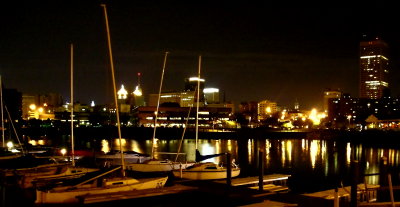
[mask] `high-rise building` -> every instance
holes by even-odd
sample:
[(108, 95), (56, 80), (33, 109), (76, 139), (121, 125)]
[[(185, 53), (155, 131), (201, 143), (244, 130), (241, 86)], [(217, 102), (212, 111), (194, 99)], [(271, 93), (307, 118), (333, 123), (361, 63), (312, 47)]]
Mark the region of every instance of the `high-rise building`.
[(362, 41), (360, 44), (360, 97), (363, 98), (377, 99), (382, 97), (384, 90), (389, 87), (388, 79), (389, 67), (389, 60), (387, 55), (388, 49), (388, 45), (383, 41), (377, 38), (377, 39), (369, 41)]

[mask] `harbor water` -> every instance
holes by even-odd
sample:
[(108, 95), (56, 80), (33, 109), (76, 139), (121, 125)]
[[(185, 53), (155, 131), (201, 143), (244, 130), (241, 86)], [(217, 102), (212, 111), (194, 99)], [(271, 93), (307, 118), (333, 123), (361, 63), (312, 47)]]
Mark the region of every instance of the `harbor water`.
[[(202, 155), (225, 153), (230, 153), (232, 159), (241, 169), (240, 177), (257, 176), (259, 172), (259, 160), (258, 153), (261, 149), (264, 153), (264, 174), (273, 174), (277, 173), (290, 175), (287, 185), (292, 193), (308, 193), (350, 185), (351, 179), (350, 166), (352, 159), (359, 161), (360, 173), (365, 174), (379, 173), (383, 157), (387, 158), (388, 167), (395, 168), (399, 166), (400, 148), (388, 146), (354, 143), (338, 138), (328, 139), (316, 137), (312, 138), (287, 137), (287, 138), (267, 136), (263, 138), (242, 137), (230, 139), (226, 137), (219, 139), (214, 137), (210, 138), (203, 136), (199, 138), (198, 149)], [(98, 152), (106, 152), (120, 149), (120, 139), (105, 139), (99, 138), (90, 143), (78, 142), (78, 152), (86, 148)], [(147, 154), (152, 154), (152, 139), (143, 139), (123, 138), (122, 143), (123, 151), (134, 151)], [(168, 139), (156, 139), (155, 152), (176, 152), (182, 139)], [(182, 142), (181, 152), (186, 154), (178, 159), (181, 161), (193, 161), (195, 157), (195, 139), (185, 139)], [(32, 196), (22, 191), (11, 189), (13, 192), (7, 203), (16, 202), (21, 206), (32, 206)], [(379, 184), (379, 175), (365, 177), (365, 181), (369, 184)], [(220, 156), (206, 160), (226, 165), (226, 156)], [(161, 153), (157, 153), (156, 158), (165, 159), (175, 159), (174, 155), (165, 155)], [(3, 198), (10, 194), (3, 191)], [(395, 183), (399, 178), (394, 178)], [(6, 204), (3, 199), (2, 205)]]

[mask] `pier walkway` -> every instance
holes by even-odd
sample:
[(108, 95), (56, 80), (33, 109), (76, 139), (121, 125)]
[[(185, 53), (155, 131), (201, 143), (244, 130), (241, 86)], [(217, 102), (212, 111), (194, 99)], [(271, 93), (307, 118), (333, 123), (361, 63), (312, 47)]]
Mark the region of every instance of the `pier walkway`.
[[(281, 184), (285, 184), (290, 175), (274, 174), (272, 175), (265, 175), (263, 180), (264, 184), (264, 190), (259, 191), (257, 187), (259, 177), (233, 178), (231, 182), (231, 186), (228, 186), (226, 180), (210, 181), (192, 181), (175, 179), (170, 186), (166, 186), (162, 188), (120, 193), (114, 193), (99, 195), (88, 195), (79, 197), (81, 205), (93, 205), (98, 206), (98, 203), (103, 203), (116, 202), (126, 204), (123, 202), (135, 203), (150, 206), (174, 206), (201, 206), (207, 205), (210, 206), (220, 205), (225, 206), (240, 206), (265, 202), (264, 196), (288, 190), (286, 186), (275, 185), (275, 183)], [(274, 201), (276, 204), (280, 202)], [(193, 204), (187, 204), (194, 202)]]

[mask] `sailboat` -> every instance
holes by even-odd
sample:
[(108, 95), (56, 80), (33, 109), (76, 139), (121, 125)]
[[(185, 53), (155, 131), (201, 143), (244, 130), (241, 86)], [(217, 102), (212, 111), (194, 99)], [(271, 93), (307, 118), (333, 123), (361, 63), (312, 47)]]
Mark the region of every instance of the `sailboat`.
[[(155, 155), (157, 152), (155, 151), (156, 141), (156, 132), (158, 115), (159, 111), (160, 99), (162, 88), (164, 74), (168, 52), (166, 52), (164, 57), (164, 61), (163, 66), (161, 78), (159, 90), (158, 99), (155, 115), (154, 126), (152, 141), (152, 150), (151, 159), (146, 161), (142, 163), (131, 163), (127, 164), (127, 169), (132, 171), (141, 172), (168, 172), (175, 169), (185, 168), (190, 166), (194, 164), (195, 163), (191, 163), (185, 162), (186, 163), (178, 162), (177, 160), (179, 155), (183, 154), (184, 153), (177, 152), (175, 161), (172, 161), (167, 159), (163, 160), (155, 159)], [(170, 154), (176, 154), (174, 153), (167, 153)]]
[[(198, 149), (198, 122), (200, 94), (200, 84), (201, 56), (199, 56), (198, 76), (197, 93), (196, 116), (196, 130), (195, 128), (196, 136), (196, 141), (195, 145), (196, 151), (196, 164), (193, 165), (184, 169), (177, 169), (172, 171), (175, 177), (180, 178), (192, 180), (205, 180), (222, 179), (227, 178), (227, 168), (212, 162), (200, 162), (210, 158), (224, 155), (227, 153), (222, 153), (210, 155), (201, 155)], [(231, 177), (237, 177), (240, 173), (240, 168), (236, 165), (234, 163), (231, 169)]]
[[(26, 188), (31, 186), (31, 180), (36, 176), (51, 175), (55, 174), (65, 167), (65, 163), (59, 163), (54, 159), (50, 158), (41, 158), (26, 152), (23, 145), (21, 143), (13, 123), (9, 112), (6, 105), (3, 104), (3, 91), (2, 82), (0, 76), (0, 94), (2, 127), (2, 149), (4, 149), (3, 154), (0, 159), (1, 173), (10, 181), (15, 182), (22, 188)], [(4, 121), (3, 112), (6, 111), (12, 127), (21, 148), (21, 153), (15, 154), (11, 154), (5, 146), (4, 129)]]
[[(106, 197), (109, 193), (116, 192), (126, 192), (136, 190), (159, 188), (164, 186), (169, 176), (144, 179), (137, 179), (125, 176), (125, 165), (123, 155), (122, 144), (121, 146), (122, 140), (118, 106), (116, 89), (112, 54), (106, 6), (105, 4), (101, 4), (104, 11), (107, 33), (108, 45), (111, 68), (112, 82), (113, 80), (114, 97), (116, 112), (117, 125), (120, 144), (121, 158), (122, 166), (112, 169), (100, 174), (94, 173), (95, 175), (88, 178), (84, 176), (85, 180), (80, 181), (78, 177), (78, 183), (71, 184), (71, 182), (66, 182), (67, 185), (57, 186), (50, 189), (36, 189), (36, 197), (35, 204), (56, 204), (77, 203), (79, 202), (78, 197), (93, 195), (98, 195)], [(112, 176), (110, 175), (120, 169), (120, 175)]]
[(73, 82), (73, 44), (70, 45), (71, 57), (71, 74), (70, 78), (71, 82), (70, 86), (71, 92), (71, 135), (70, 133), (71, 141), (71, 164), (64, 168), (58, 173), (53, 175), (47, 175), (34, 177), (31, 182), (27, 182), (25, 187), (32, 186), (39, 187), (50, 184), (54, 182), (58, 182), (67, 179), (71, 179), (80, 177), (90, 172), (98, 171), (98, 168), (91, 168), (76, 166), (75, 157), (74, 133), (74, 105)]

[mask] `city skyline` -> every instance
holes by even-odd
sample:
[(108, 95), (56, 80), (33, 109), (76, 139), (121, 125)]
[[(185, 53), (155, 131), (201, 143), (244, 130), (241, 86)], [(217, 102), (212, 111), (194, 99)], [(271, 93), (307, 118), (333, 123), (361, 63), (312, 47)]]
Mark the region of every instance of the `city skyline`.
[[(359, 70), (359, 44), (364, 34), (371, 38), (378, 36), (389, 44), (390, 65), (389, 84), (393, 95), (398, 96), (400, 92), (400, 85), (394, 81), (399, 77), (398, 65), (399, 57), (399, 33), (392, 22), (394, 13), (389, 9), (379, 9), (374, 18), (363, 19), (363, 9), (323, 8), (271, 8), (260, 5), (215, 5), (153, 4), (120, 4), (111, 2), (107, 4), (116, 75), (117, 87), (123, 84), (131, 91), (137, 83), (137, 73), (142, 72), (141, 85), (146, 96), (158, 91), (164, 53), (169, 51), (163, 89), (178, 91), (184, 89), (184, 79), (197, 74), (198, 56), (202, 54), (202, 76), (206, 81), (205, 86), (218, 88), (227, 100), (238, 104), (243, 101), (261, 101), (267, 99), (276, 102), (281, 106), (292, 107), (297, 100), (300, 104), (300, 108), (322, 107), (323, 93), (325, 88), (339, 89), (358, 98)], [(6, 88), (14, 88), (23, 93), (34, 94), (54, 92), (60, 92), (65, 99), (69, 101), (69, 44), (74, 43), (75, 100), (88, 104), (93, 100), (99, 104), (111, 102), (112, 96), (111, 78), (109, 68), (104, 18), (99, 2), (93, 1), (89, 3), (12, 5), (1, 16), (5, 23), (4, 30), (0, 35), (1, 49), (0, 72)]]

